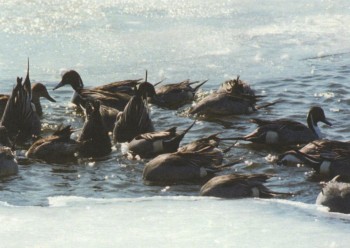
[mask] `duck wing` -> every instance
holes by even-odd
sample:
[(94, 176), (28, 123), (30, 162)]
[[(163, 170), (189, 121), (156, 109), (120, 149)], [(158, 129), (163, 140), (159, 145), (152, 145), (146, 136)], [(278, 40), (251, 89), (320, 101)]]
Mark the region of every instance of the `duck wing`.
[(129, 95), (133, 94), (134, 90), (135, 87), (139, 84), (142, 79), (137, 79), (135, 80), (126, 80), (114, 82), (99, 86), (93, 88), (93, 90), (101, 90), (114, 93), (118, 92), (122, 92), (127, 94)]
[(153, 132), (141, 134), (135, 137), (136, 141), (137, 140), (143, 139), (151, 141), (153, 140), (168, 139), (175, 137), (176, 133), (176, 127), (174, 127), (164, 131)]

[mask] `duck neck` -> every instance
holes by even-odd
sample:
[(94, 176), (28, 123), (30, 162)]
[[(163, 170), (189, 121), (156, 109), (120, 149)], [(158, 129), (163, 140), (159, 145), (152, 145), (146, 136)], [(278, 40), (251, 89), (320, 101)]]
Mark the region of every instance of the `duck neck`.
[(40, 98), (33, 90), (32, 100), (30, 101), (34, 104), (36, 113), (40, 116), (42, 115), (43, 111), (42, 112), (42, 107), (40, 102)]
[(72, 86), (72, 87), (76, 92), (80, 92), (84, 87), (83, 81), (82, 80), (80, 76), (81, 75), (77, 75), (77, 83), (73, 83)]
[(317, 137), (317, 138), (321, 138), (322, 136), (322, 134), (318, 126), (317, 127), (317, 123), (314, 122), (312, 115), (309, 115), (307, 119), (307, 123), (310, 130), (311, 129), (313, 132)]

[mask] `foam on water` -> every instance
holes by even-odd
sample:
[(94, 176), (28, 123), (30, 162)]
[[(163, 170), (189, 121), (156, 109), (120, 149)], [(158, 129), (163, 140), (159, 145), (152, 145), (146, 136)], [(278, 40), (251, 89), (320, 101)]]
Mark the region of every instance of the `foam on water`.
[(50, 207), (17, 207), (5, 205), (0, 205), (1, 235), (1, 242), (8, 247), (157, 247), (178, 247), (191, 245), (191, 247), (339, 247), (346, 247), (350, 241), (348, 234), (349, 217), (341, 214), (329, 214), (322, 208), (313, 205), (284, 201), (248, 199), (236, 200), (220, 200), (208, 198), (190, 197), (162, 197), (119, 199), (93, 199), (78, 197), (53, 197), (49, 199)]

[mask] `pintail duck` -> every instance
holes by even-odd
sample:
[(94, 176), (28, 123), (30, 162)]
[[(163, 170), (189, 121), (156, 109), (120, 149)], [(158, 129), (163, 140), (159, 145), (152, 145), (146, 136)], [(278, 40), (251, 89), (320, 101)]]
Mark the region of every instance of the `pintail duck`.
[[(41, 105), (40, 98), (43, 97), (52, 102), (56, 102), (49, 94), (46, 87), (41, 83), (34, 83), (32, 86), (32, 97), (31, 101), (34, 105), (34, 110), (40, 117), (43, 114)], [(10, 97), (9, 95), (1, 94), (0, 97), (0, 116), (2, 116), (6, 106), (7, 102)]]
[(166, 130), (142, 134), (137, 136), (128, 144), (128, 148), (131, 153), (135, 155), (139, 155), (140, 157), (145, 158), (153, 157), (159, 154), (176, 152), (178, 148), (181, 141), (186, 134), (193, 126), (195, 123), (194, 121), (189, 127), (180, 133), (176, 133), (176, 127), (171, 128)]
[(255, 93), (255, 91), (251, 88), (249, 84), (239, 79), (239, 76), (237, 76), (237, 78), (232, 80), (228, 80), (223, 83), (219, 88), (217, 91), (217, 93), (228, 93), (232, 95), (241, 95), (252, 96), (252, 97), (256, 96)]
[(348, 214), (350, 213), (350, 183), (338, 182), (339, 176), (335, 176), (332, 180), (325, 184), (323, 188), (319, 194), (316, 200), (316, 204), (321, 205), (328, 207), (330, 212), (338, 212)]
[(318, 122), (322, 122), (330, 126), (332, 125), (326, 118), (323, 109), (319, 107), (312, 107), (309, 112), (307, 118), (307, 122), (308, 126), (292, 120), (284, 119), (274, 120), (270, 121), (266, 120), (255, 119), (251, 120), (258, 125), (257, 129), (251, 133), (243, 137), (231, 138), (234, 140), (242, 140), (249, 141), (255, 143), (271, 144), (282, 145), (289, 145), (304, 144), (320, 138), (322, 136), (318, 126)]
[[(350, 148), (349, 143), (345, 142), (340, 145), (338, 141), (336, 145), (333, 141), (331, 146), (330, 144), (328, 148), (324, 147), (320, 149), (313, 152), (312, 149), (309, 153), (307, 146), (299, 150), (290, 151), (282, 155), (277, 164), (285, 164), (294, 163), (299, 161), (307, 166), (312, 168), (323, 177), (332, 178), (338, 175), (345, 179), (350, 180)], [(336, 148), (331, 149), (332, 146)], [(302, 152), (305, 151), (306, 153)]]
[(149, 115), (149, 110), (147, 104), (147, 97), (153, 97), (155, 94), (154, 86), (152, 84), (148, 83), (146, 78), (146, 81), (140, 84), (137, 90), (135, 95), (130, 99), (128, 103), (125, 107), (123, 111), (118, 114), (114, 128), (113, 133), (113, 139), (114, 143), (118, 143), (129, 142), (139, 135), (145, 133), (154, 132), (154, 127)]
[(0, 178), (3, 177), (14, 175), (18, 173), (18, 165), (13, 153), (10, 147), (12, 146), (11, 142), (10, 142), (6, 128), (2, 126), (0, 126)]
[(234, 115), (249, 114), (258, 110), (264, 108), (271, 106), (277, 103), (278, 101), (258, 106), (256, 104), (259, 99), (264, 96), (259, 95), (255, 95), (255, 91), (251, 89), (249, 85), (238, 78), (234, 80), (225, 81), (217, 91), (207, 96), (201, 100), (194, 106), (189, 110), (189, 114), (193, 114), (209, 116), (219, 116)]
[(10, 137), (16, 137), (16, 141), (24, 141), (32, 137), (38, 137), (41, 131), (41, 123), (39, 117), (35, 111), (33, 105), (31, 101), (32, 98), (31, 85), (29, 77), (29, 59), (28, 62), (28, 69), (26, 77), (22, 85), (22, 78), (17, 78), (17, 84), (12, 91), (12, 93), (8, 101), (3, 115), (1, 121), (0, 125), (5, 126), (8, 132)]
[(139, 83), (141, 79), (120, 81), (92, 88), (93, 89), (85, 89), (83, 82), (78, 72), (71, 70), (64, 73), (61, 82), (52, 90), (55, 90), (65, 85), (71, 85), (75, 92), (72, 99), (72, 103), (80, 107), (84, 107), (87, 101), (83, 99), (94, 100), (98, 100), (103, 105), (121, 110), (123, 110), (130, 98), (134, 93), (134, 89)]
[(221, 165), (223, 161), (224, 157), (224, 154), (228, 152), (235, 144), (234, 144), (223, 150), (219, 149), (219, 147), (221, 140), (225, 140), (218, 137), (218, 135), (222, 133), (221, 132), (219, 133), (213, 134), (203, 138), (190, 142), (190, 143), (180, 147), (177, 152), (194, 152), (199, 151), (203, 149), (205, 149), (208, 151), (213, 151), (217, 153), (217, 158), (214, 162), (217, 164), (215, 165)]
[(83, 129), (78, 141), (82, 143), (82, 146), (79, 151), (79, 155), (86, 157), (98, 157), (108, 155), (111, 151), (111, 142), (109, 137), (108, 132), (103, 123), (102, 118), (100, 112), (100, 103), (97, 101), (92, 101), (87, 103), (85, 107), (85, 112), (86, 119), (84, 124)]
[(60, 128), (56, 131), (50, 136), (40, 139), (33, 143), (26, 153), (26, 157), (31, 158), (43, 160), (49, 162), (67, 162), (74, 159), (80, 147), (80, 143), (70, 138), (71, 134), (75, 131), (72, 130), (70, 125), (63, 128)]
[[(207, 82), (207, 80), (202, 82), (197, 81), (195, 82), (190, 82), (190, 80), (186, 80), (179, 83), (169, 84), (164, 85), (156, 88), (156, 93), (151, 99), (150, 97), (150, 102), (161, 107), (172, 109), (176, 109), (184, 105), (193, 101), (196, 93), (201, 86)], [(198, 83), (198, 85), (194, 87), (191, 86)]]
[(331, 155), (336, 156), (337, 152), (342, 151), (350, 151), (350, 142), (346, 142), (333, 140), (322, 139), (324, 140), (318, 139), (320, 140), (315, 140), (307, 144), (303, 147), (298, 152), (294, 150), (287, 151), (279, 156), (277, 163), (281, 165), (292, 165), (299, 164), (307, 162), (304, 156), (310, 156), (314, 157), (327, 156)]
[(147, 183), (156, 184), (167, 184), (190, 183), (196, 183), (207, 180), (226, 167), (233, 164), (217, 166), (221, 160), (221, 154), (218, 152), (209, 148), (205, 148), (201, 150), (193, 152), (179, 152), (164, 154), (158, 156), (148, 162), (144, 168), (143, 173), (143, 178)]
[(203, 185), (200, 191), (200, 196), (210, 196), (224, 198), (235, 198), (252, 197), (269, 198), (274, 197), (278, 195), (285, 195), (285, 193), (274, 192), (269, 189), (263, 185), (271, 176), (270, 175), (260, 174), (245, 175), (243, 174), (230, 174), (228, 175), (222, 175), (214, 177), (207, 182), (207, 183)]

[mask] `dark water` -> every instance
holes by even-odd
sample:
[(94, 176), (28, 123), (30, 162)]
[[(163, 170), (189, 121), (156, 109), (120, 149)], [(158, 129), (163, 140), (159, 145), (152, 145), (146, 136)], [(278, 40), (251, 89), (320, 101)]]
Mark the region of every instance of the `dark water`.
[[(51, 196), (78, 196), (100, 198), (123, 198), (161, 195), (165, 196), (188, 195), (197, 195), (201, 186), (193, 185), (183, 185), (164, 187), (143, 185), (142, 170), (147, 160), (131, 161), (124, 157), (121, 152), (121, 145), (117, 144), (110, 155), (99, 160), (89, 159), (81, 159), (75, 164), (48, 164), (26, 159), (23, 155), (25, 151), (17, 151), (20, 165), (19, 175), (11, 178), (1, 179), (0, 200), (16, 205), (47, 205), (47, 198)], [(230, 137), (247, 134), (256, 127), (248, 121), (251, 117), (268, 118), (275, 118), (286, 117), (305, 123), (308, 110), (310, 106), (317, 105), (323, 107), (327, 116), (333, 124), (331, 128), (321, 125), (321, 129), (328, 138), (342, 140), (350, 140), (348, 122), (350, 115), (348, 108), (349, 85), (347, 81), (350, 74), (350, 54), (341, 54), (317, 58), (311, 58), (300, 62), (311, 68), (314, 73), (307, 75), (298, 75), (286, 78), (273, 78), (261, 81), (251, 82), (257, 93), (266, 95), (266, 101), (282, 100), (279, 104), (246, 116), (238, 116), (223, 118), (219, 120), (200, 120), (185, 138), (182, 144), (209, 134), (223, 131), (222, 137)], [(235, 172), (244, 173), (267, 173), (276, 175), (266, 184), (274, 190), (295, 193), (291, 200), (313, 203), (320, 189), (319, 181), (314, 178), (312, 169), (301, 167), (285, 167), (276, 165), (271, 157), (276, 156), (285, 150), (280, 148), (249, 144), (241, 141), (227, 155), (226, 162), (242, 158), (243, 162), (228, 169), (225, 173)], [(77, 129), (83, 125), (83, 117), (74, 113), (74, 107), (68, 104), (72, 93), (71, 89), (67, 87), (52, 93), (59, 104), (43, 102), (45, 106), (45, 114), (42, 120), (44, 133), (50, 133), (60, 123), (70, 124)], [(165, 129), (174, 126), (185, 128), (191, 124), (193, 117), (188, 117), (186, 111), (190, 104), (176, 111), (163, 109), (151, 105), (151, 114), (157, 130)], [(204, 86), (203, 93), (217, 89), (219, 82)], [(223, 142), (222, 147), (230, 146), (230, 142)], [(52, 86), (54, 82), (46, 84)]]
[[(209, 80), (201, 93), (208, 93), (217, 89), (223, 81), (238, 76), (250, 83), (257, 93), (266, 95), (265, 101), (281, 100), (279, 104), (247, 116), (238, 116), (208, 121), (200, 120), (183, 140), (183, 144), (206, 135), (222, 131), (222, 136), (240, 136), (253, 131), (255, 126), (248, 122), (250, 118), (290, 118), (305, 123), (308, 110), (313, 105), (323, 106), (327, 117), (335, 124), (331, 127), (321, 125), (322, 132), (330, 139), (349, 140), (350, 66), (349, 28), (349, 9), (347, 1), (328, 2), (280, 1), (269, 1), (263, 7), (258, 1), (226, 1), (222, 3), (211, 1), (177, 1), (172, 4), (166, 2), (122, 1), (118, 2), (102, 1), (61, 1), (44, 4), (39, 0), (18, 4), (15, 0), (2, 5), (0, 16), (0, 93), (9, 92), (14, 84), (16, 76), (24, 76), (27, 57), (31, 59), (31, 78), (33, 82), (42, 81), (50, 90), (59, 82), (61, 69), (70, 68), (79, 71), (87, 87), (117, 80), (143, 77), (146, 68), (149, 72), (149, 81), (156, 82), (167, 77), (166, 82), (178, 82), (188, 78), (195, 80)], [(18, 176), (0, 180), (0, 200), (15, 205), (47, 205), (49, 196), (77, 196), (101, 198), (120, 198), (156, 196), (198, 195), (200, 185), (184, 185), (165, 187), (143, 185), (142, 171), (146, 161), (130, 161), (123, 157), (120, 144), (116, 146), (109, 156), (99, 160), (82, 159), (77, 164), (57, 165), (28, 160), (24, 156), (25, 150), (17, 151), (20, 168)], [(281, 153), (282, 149), (252, 145), (241, 142), (227, 154), (226, 163), (241, 158), (245, 161), (224, 172), (257, 173), (268, 173), (277, 175), (267, 182), (273, 190), (296, 193), (290, 200), (313, 203), (320, 189), (319, 183), (309, 168), (281, 167), (276, 165), (271, 158)], [(45, 107), (42, 120), (43, 134), (49, 134), (60, 124), (71, 124), (75, 129), (83, 126), (83, 118), (74, 113), (74, 108), (69, 104), (73, 89), (66, 87), (51, 93), (58, 103), (42, 102)], [(156, 129), (160, 130), (175, 126), (186, 129), (194, 120), (186, 114), (187, 106), (176, 111), (151, 106), (151, 113)], [(228, 141), (223, 147), (230, 145)]]

